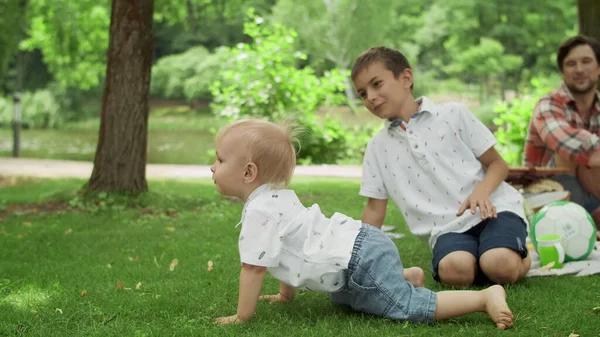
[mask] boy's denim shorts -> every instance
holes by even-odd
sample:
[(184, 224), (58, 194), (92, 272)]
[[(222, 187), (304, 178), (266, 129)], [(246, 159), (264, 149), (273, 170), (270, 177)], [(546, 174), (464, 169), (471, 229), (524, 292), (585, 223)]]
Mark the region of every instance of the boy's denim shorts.
[(346, 274), (346, 286), (339, 291), (331, 294), (332, 303), (351, 307), (353, 310), (401, 321), (419, 322), (433, 322), (437, 304), (437, 294), (425, 288), (415, 288), (411, 283), (404, 279), (403, 272), (403, 267), (397, 247), (389, 237), (381, 230), (370, 225), (364, 224), (356, 238), (352, 254)]

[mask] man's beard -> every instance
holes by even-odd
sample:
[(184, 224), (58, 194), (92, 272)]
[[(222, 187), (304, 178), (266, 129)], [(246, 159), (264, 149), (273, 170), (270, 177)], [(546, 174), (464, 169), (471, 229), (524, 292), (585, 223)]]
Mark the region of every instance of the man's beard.
[(597, 86), (598, 80), (594, 81), (590, 81), (588, 85), (582, 89), (577, 87), (573, 85), (568, 85), (567, 83), (567, 87), (571, 93), (571, 94), (576, 95), (584, 95), (596, 90), (597, 90)]

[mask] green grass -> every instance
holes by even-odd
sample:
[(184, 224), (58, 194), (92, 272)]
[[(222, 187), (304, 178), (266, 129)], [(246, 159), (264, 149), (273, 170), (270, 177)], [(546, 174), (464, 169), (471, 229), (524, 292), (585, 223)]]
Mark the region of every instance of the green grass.
[[(599, 304), (598, 277), (531, 278), (508, 288), (509, 302), (516, 316), (516, 328), (499, 333), (486, 315), (478, 313), (429, 326), (405, 324), (349, 312), (329, 304), (328, 295), (302, 292), (290, 305), (259, 303), (255, 319), (246, 325), (221, 327), (213, 324), (214, 318), (235, 313), (237, 301), (239, 262), (237, 243), (239, 228), (235, 229), (243, 204), (219, 197), (210, 181), (150, 181), (151, 193), (135, 199), (101, 195), (92, 200), (80, 198), (75, 192), (84, 184), (83, 180), (25, 180), (14, 186), (0, 189), (0, 247), (0, 336), (353, 336), (567, 336), (573, 332), (585, 336), (598, 336), (600, 316), (591, 309)], [(306, 206), (318, 201), (327, 215), (337, 211), (359, 218), (365, 201), (357, 195), (359, 180), (296, 179), (294, 186)], [(435, 290), (441, 290), (431, 279), (429, 271), (430, 252), (424, 243), (409, 235), (396, 241), (405, 265), (418, 265), (427, 272), (427, 283)], [(399, 232), (407, 233), (400, 214), (390, 206), (386, 223), (398, 225)], [(277, 282), (268, 275), (263, 293), (277, 292)], [(61, 212), (52, 214), (42, 212), (45, 204), (24, 205), (49, 201)], [(180, 261), (173, 271), (168, 271), (172, 259)], [(214, 261), (214, 270), (207, 271), (207, 261)], [(118, 282), (133, 290), (118, 289)], [(60, 203), (72, 205), (68, 211)], [(139, 281), (142, 287), (134, 289)]]

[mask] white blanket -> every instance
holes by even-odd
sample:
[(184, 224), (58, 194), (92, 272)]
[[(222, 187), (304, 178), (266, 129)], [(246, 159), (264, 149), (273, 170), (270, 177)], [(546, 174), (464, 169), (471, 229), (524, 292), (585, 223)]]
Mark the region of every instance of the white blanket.
[(596, 242), (595, 248), (587, 259), (583, 261), (578, 261), (565, 263), (562, 268), (545, 270), (547, 268), (541, 268), (540, 263), (539, 256), (535, 250), (529, 250), (532, 260), (532, 264), (530, 269), (526, 276), (526, 277), (539, 276), (552, 276), (565, 275), (586, 276), (600, 274), (600, 242)]

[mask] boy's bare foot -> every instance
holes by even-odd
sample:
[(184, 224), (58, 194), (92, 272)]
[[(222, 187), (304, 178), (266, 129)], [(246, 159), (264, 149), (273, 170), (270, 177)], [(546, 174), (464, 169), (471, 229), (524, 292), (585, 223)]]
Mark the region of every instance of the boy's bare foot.
[(415, 287), (422, 287), (424, 286), (425, 278), (424, 270), (419, 267), (412, 267), (404, 269), (403, 274), (404, 272), (404, 278), (411, 283)]
[(506, 293), (503, 287), (499, 285), (494, 285), (482, 291), (486, 299), (486, 311), (490, 317), (496, 324), (499, 329), (503, 330), (512, 327), (514, 317), (506, 301)]

